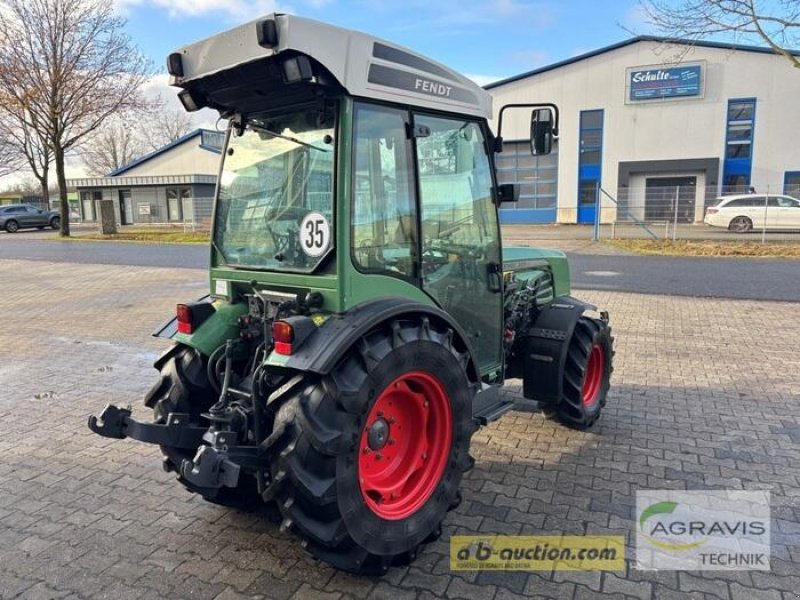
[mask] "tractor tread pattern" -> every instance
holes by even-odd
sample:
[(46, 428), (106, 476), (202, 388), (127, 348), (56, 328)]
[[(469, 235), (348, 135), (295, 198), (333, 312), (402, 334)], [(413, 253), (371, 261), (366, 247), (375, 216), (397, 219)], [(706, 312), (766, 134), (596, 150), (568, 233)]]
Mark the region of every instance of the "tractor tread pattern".
[[(396, 553), (389, 546), (384, 553), (370, 552), (353, 538), (341, 509), (336, 477), (337, 462), (357, 448), (366, 413), (359, 392), (376, 366), (391, 353), (404, 345), (421, 341), (432, 341), (446, 349), (461, 366), (468, 363), (468, 355), (455, 348), (451, 331), (443, 327), (439, 330), (426, 319), (396, 321), (380, 326), (359, 341), (328, 376), (306, 374), (306, 381), (281, 400), (275, 421), (284, 431), (271, 448), (272, 472), (281, 475), (274, 478), (264, 494), (276, 499), (284, 519), (282, 529), (298, 533), (306, 549), (314, 556), (342, 570), (365, 575), (383, 574), (393, 565), (406, 564), (415, 558), (418, 547), (441, 536), (441, 522), (427, 524), (429, 533), (408, 549)], [(455, 476), (442, 479), (441, 493), (448, 499), (447, 511), (457, 507), (462, 499), (457, 487), (463, 473), (471, 468), (475, 461), (469, 456), (468, 449), (453, 458)], [(474, 430), (470, 414), (463, 429), (465, 436), (471, 436)]]
[[(159, 379), (145, 396), (144, 404), (153, 410), (155, 423), (165, 423), (169, 414), (175, 412), (188, 413), (193, 423), (200, 424), (200, 414), (208, 409), (216, 400), (207, 379), (204, 359), (196, 349), (176, 343), (160, 356), (153, 365), (160, 373)], [(179, 482), (189, 491), (200, 494), (204, 499), (214, 504), (241, 509), (251, 509), (257, 507), (260, 503), (255, 487), (255, 480), (251, 477), (243, 477), (239, 487), (235, 488), (197, 488), (178, 475)], [(183, 459), (192, 459), (195, 453), (193, 450), (162, 446), (161, 449), (170, 470), (177, 473)]]
[[(556, 405), (546, 407), (545, 415), (557, 419), (568, 427), (580, 430), (588, 429), (597, 421), (606, 402), (610, 376), (613, 371), (613, 339), (611, 329), (605, 321), (583, 316), (577, 322), (573, 336), (569, 343), (563, 381), (562, 399)], [(587, 411), (583, 405), (582, 396), (583, 383), (591, 350), (598, 343), (603, 345), (606, 353), (606, 373), (603, 379), (597, 409), (593, 411)]]

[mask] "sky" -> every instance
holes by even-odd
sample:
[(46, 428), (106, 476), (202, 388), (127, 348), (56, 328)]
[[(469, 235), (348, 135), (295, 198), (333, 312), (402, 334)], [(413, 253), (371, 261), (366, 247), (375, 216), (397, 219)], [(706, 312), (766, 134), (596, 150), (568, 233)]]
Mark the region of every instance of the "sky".
[[(274, 12), (285, 12), (365, 32), (410, 48), (461, 72), (481, 85), (581, 54), (628, 38), (635, 34), (649, 33), (637, 0), (237, 0), (111, 0), (117, 13), (126, 20), (125, 30), (144, 54), (150, 58), (157, 73), (146, 87), (147, 95), (161, 98), (167, 108), (181, 108), (176, 89), (169, 86), (165, 65), (166, 57), (180, 47)], [(194, 126), (214, 128), (217, 118), (216, 112), (205, 109), (192, 115)], [(75, 154), (67, 159), (67, 178), (82, 177), (87, 174), (79, 157)], [(21, 171), (0, 179), (0, 189), (9, 188), (30, 175)]]

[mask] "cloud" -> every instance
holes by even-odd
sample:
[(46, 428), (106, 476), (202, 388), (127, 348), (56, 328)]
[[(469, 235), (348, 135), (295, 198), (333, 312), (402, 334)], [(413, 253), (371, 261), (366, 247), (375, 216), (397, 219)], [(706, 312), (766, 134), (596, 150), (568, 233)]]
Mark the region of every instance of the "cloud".
[(416, 30), (420, 28), (420, 15), (424, 15), (424, 25), (427, 29), (438, 28), (437, 35), (445, 35), (463, 32), (470, 29), (480, 28), (483, 34), (489, 36), (503, 32), (495, 29), (501, 25), (530, 30), (539, 30), (550, 27), (555, 21), (554, 12), (548, 4), (540, 0), (440, 0), (433, 2), (429, 0), (406, 0), (402, 3), (388, 0), (355, 0), (359, 9), (380, 15), (395, 30), (401, 31)]
[[(136, 7), (149, 6), (165, 10), (170, 17), (198, 17), (210, 15), (220, 15), (230, 20), (240, 21), (257, 18), (258, 16), (278, 11), (287, 12), (286, 7), (279, 7), (277, 0), (191, 0), (187, 1), (165, 0), (113, 0), (118, 12), (126, 14)], [(312, 3), (325, 3), (330, 0), (312, 0)]]
[(464, 76), (470, 79), (478, 85), (483, 86), (496, 81), (503, 79), (503, 77), (494, 75), (472, 74), (464, 74)]
[(622, 21), (617, 25), (630, 34), (639, 35), (653, 33), (655, 29), (645, 8), (642, 5), (638, 4), (629, 9), (624, 15)]
[[(173, 111), (177, 109), (184, 110), (180, 101), (177, 96), (179, 89), (169, 85), (169, 77), (166, 73), (152, 76), (147, 83), (143, 86), (142, 91), (146, 97), (152, 100), (160, 100), (163, 104), (162, 110), (169, 112)], [(201, 110), (190, 114), (194, 126), (210, 129), (215, 129), (219, 114), (215, 111), (210, 109), (201, 109)]]

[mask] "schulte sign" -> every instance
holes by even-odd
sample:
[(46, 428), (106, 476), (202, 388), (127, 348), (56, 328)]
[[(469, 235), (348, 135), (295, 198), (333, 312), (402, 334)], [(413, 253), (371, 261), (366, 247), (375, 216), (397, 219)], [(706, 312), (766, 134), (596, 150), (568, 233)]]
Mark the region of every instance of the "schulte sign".
[(672, 68), (637, 69), (629, 71), (630, 100), (634, 101), (693, 96), (701, 95), (702, 85), (702, 67), (698, 65)]

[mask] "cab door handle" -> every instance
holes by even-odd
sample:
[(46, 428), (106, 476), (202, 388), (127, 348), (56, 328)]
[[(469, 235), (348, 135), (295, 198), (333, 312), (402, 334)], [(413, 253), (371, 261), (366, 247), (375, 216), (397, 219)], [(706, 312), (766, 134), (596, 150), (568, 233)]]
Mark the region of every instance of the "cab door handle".
[(487, 287), (490, 292), (494, 293), (498, 293), (502, 292), (502, 270), (499, 263), (490, 262), (486, 264), (487, 272)]

